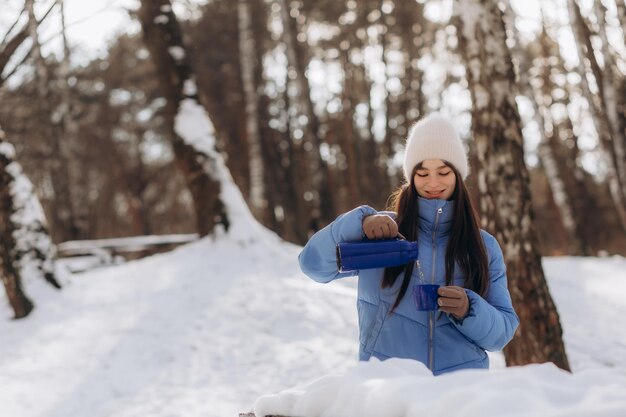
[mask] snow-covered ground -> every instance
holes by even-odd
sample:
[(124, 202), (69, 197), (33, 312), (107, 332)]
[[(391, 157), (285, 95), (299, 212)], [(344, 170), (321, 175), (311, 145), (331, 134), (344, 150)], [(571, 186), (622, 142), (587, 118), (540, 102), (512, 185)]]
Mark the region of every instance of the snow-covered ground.
[[(626, 315), (626, 258), (549, 258), (543, 261), (552, 293), (561, 314), (568, 354), (575, 374), (565, 374), (549, 365), (503, 369), (501, 354), (493, 355), (493, 371), (469, 371), (436, 378), (426, 375), (418, 363), (402, 360), (357, 365), (357, 330), (355, 304), (355, 278), (324, 285), (313, 282), (300, 273), (297, 263), (298, 248), (257, 227), (240, 227), (230, 236), (201, 240), (165, 254), (80, 274), (70, 274), (63, 264), (56, 265), (65, 288), (59, 292), (39, 281), (27, 280), (26, 289), (37, 305), (30, 317), (15, 322), (5, 298), (0, 298), (0, 416), (10, 417), (173, 417), (235, 417), (237, 413), (251, 411), (260, 396), (292, 390), (260, 401), (258, 410), (295, 405), (298, 399), (315, 398), (307, 415), (321, 415), (337, 393), (347, 394), (333, 406), (364, 407), (378, 417), (414, 415), (427, 407), (433, 415), (502, 415), (626, 416), (626, 331), (622, 320)], [(370, 402), (356, 400), (365, 393)]]

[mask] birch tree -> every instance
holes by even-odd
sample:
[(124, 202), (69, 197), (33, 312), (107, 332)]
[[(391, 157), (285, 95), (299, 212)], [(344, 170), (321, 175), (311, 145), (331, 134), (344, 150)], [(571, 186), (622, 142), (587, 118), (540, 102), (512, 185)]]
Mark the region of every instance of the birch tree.
[[(56, 220), (63, 225), (59, 228), (64, 232), (60, 240), (70, 240), (77, 239), (72, 203), (72, 197), (70, 193), (71, 181), (69, 174), (70, 161), (65, 152), (67, 140), (54, 127), (54, 114), (60, 114), (53, 110), (52, 97), (50, 86), (51, 75), (42, 53), (38, 32), (39, 25), (34, 10), (34, 0), (26, 0), (25, 7), (28, 17), (28, 35), (31, 42), (30, 56), (34, 69), (35, 88), (37, 99), (34, 104), (38, 111), (33, 121), (35, 126), (41, 126), (51, 144), (51, 150), (50, 154), (55, 202), (57, 203)], [(63, 107), (66, 103), (62, 101), (59, 107)]]
[(4, 133), (0, 131), (0, 232), (3, 236), (0, 240), (0, 276), (2, 280), (9, 303), (13, 309), (15, 318), (21, 318), (26, 316), (30, 313), (34, 306), (32, 302), (26, 295), (23, 289), (21, 275), (14, 256), (14, 250), (16, 243), (12, 232), (14, 228), (11, 219), (11, 215), (14, 211), (12, 194), (10, 192), (9, 186), (12, 182), (13, 178), (7, 170), (8, 166), (12, 163), (14, 149), (4, 141)]
[[(24, 8), (8, 30), (0, 43), (0, 88), (4, 82), (14, 74), (24, 63), (30, 57), (33, 46), (24, 55), (21, 60), (12, 67), (9, 71), (5, 72), (6, 67), (20, 46), (27, 40), (32, 29), (30, 19), (17, 30), (15, 29), (20, 27), (20, 20), (23, 13), (27, 12), (27, 2)], [(41, 24), (50, 14), (54, 8), (55, 3), (52, 4), (40, 19), (36, 21), (36, 25)]]
[(213, 233), (216, 225), (221, 224), (228, 230), (231, 220), (228, 208), (222, 196), (224, 185), (228, 182), (227, 171), (219, 154), (215, 151), (211, 132), (212, 128), (205, 109), (198, 99), (195, 79), (187, 49), (184, 43), (182, 32), (169, 0), (142, 0), (138, 15), (143, 31), (144, 39), (156, 68), (166, 103), (163, 110), (167, 134), (171, 141), (177, 163), (182, 172), (192, 196), (195, 210), (198, 233), (203, 236)]
[[(53, 264), (55, 250), (47, 230), (46, 220), (31, 183), (23, 173), (20, 165), (15, 160), (15, 148), (6, 141), (4, 133), (0, 128), (0, 275), (10, 304), (14, 312), (15, 318), (22, 318), (28, 315), (35, 306), (27, 296), (22, 287), (22, 277), (27, 276), (35, 276), (43, 278), (57, 289), (62, 288), (54, 276)], [(18, 48), (28, 37), (38, 22), (30, 19), (28, 23), (16, 35), (9, 37), (10, 29), (0, 46), (0, 74)], [(6, 78), (0, 78), (1, 85)]]
[[(588, 103), (596, 130), (607, 160), (607, 182), (624, 231), (626, 232), (626, 133), (619, 125), (620, 108), (626, 104), (625, 98), (619, 96), (618, 92), (625, 87), (626, 77), (620, 72), (608, 50), (608, 41), (603, 29), (604, 7), (596, 5), (599, 16), (600, 36), (603, 45), (600, 53), (603, 57), (603, 66), (597, 61), (591, 41), (591, 31), (584, 18), (578, 5), (575, 0), (567, 0), (570, 21), (580, 62), (578, 68), (584, 95)], [(597, 95), (593, 92), (588, 80), (588, 75), (595, 79), (595, 88)]]
[(624, 1), (620, 0), (615, 0), (618, 18), (624, 37), (626, 37), (626, 4)]
[[(561, 168), (564, 164), (557, 162), (558, 153), (555, 149), (559, 140), (556, 136), (557, 130), (551, 115), (550, 105), (553, 101), (551, 73), (553, 68), (550, 62), (554, 54), (559, 54), (558, 46), (548, 35), (545, 27), (536, 41), (539, 45), (537, 49), (541, 52), (536, 56), (529, 56), (521, 44), (521, 40), (515, 26), (515, 15), (509, 3), (505, 6), (504, 15), (505, 21), (512, 36), (513, 46), (510, 53), (517, 63), (518, 80), (517, 85), (519, 92), (528, 99), (533, 111), (533, 120), (538, 126), (540, 140), (537, 153), (546, 174), (546, 178), (551, 190), (553, 200), (558, 210), (573, 254), (580, 255), (589, 255), (590, 251), (583, 235), (581, 225), (583, 213), (577, 213), (572, 202), (574, 192), (568, 188), (563, 176), (566, 172)], [(528, 64), (532, 60), (539, 62), (534, 67), (539, 69), (539, 77), (542, 81), (540, 91), (535, 91), (531, 77), (531, 69)], [(549, 136), (547, 132), (549, 124), (551, 132)]]
[(29, 28), (28, 24), (24, 25), (17, 33), (13, 34), (13, 30), (17, 27), (21, 16), (24, 12), (24, 9), (17, 18), (13, 25), (9, 29), (0, 43), (0, 88), (8, 77), (8, 75), (2, 75), (9, 61), (13, 56), (16, 51), (28, 37), (29, 32)]
[(478, 161), (477, 171), (482, 215), (486, 222), (486, 228), (494, 234), (502, 246), (507, 268), (508, 282), (514, 306), (520, 318), (520, 327), (516, 336), (504, 351), (508, 366), (549, 361), (564, 369), (570, 369), (562, 339), (562, 331), (557, 311), (548, 289), (542, 267), (535, 230), (529, 187), (529, 175), (525, 165), (521, 124), (514, 97), (515, 81), (511, 57), (506, 45), (506, 36), (502, 14), (496, 0), (461, 0), (455, 3), (454, 16), (458, 30), (459, 46), (466, 68), (466, 74), (473, 104), (472, 113), (472, 128)]
[[(38, 32), (39, 24), (34, 11), (34, 0), (26, 0), (25, 6), (28, 14), (28, 32), (32, 47), (30, 53), (35, 71), (35, 81), (38, 98), (36, 105), (39, 111), (37, 118), (45, 130), (51, 146), (50, 161), (54, 197), (56, 210), (54, 214), (59, 225), (58, 230), (62, 231), (61, 240), (71, 240), (85, 238), (87, 233), (86, 214), (80, 216), (78, 212), (87, 208), (83, 201), (79, 201), (79, 197), (75, 191), (75, 179), (80, 175), (72, 172), (73, 165), (72, 160), (73, 156), (70, 149), (72, 141), (76, 139), (77, 127), (72, 118), (72, 99), (70, 81), (69, 47), (67, 42), (64, 11), (64, 2), (60, 0), (55, 1), (60, 7), (61, 34), (63, 46), (63, 57), (60, 63), (58, 75), (61, 81), (61, 100), (57, 105), (53, 104), (51, 89), (54, 74), (49, 69), (42, 54)], [(82, 224), (79, 219), (83, 219)]]
[[(87, 239), (87, 227), (85, 223), (88, 216), (85, 212), (89, 207), (84, 201), (78, 198), (80, 194), (77, 189), (76, 180), (80, 175), (76, 170), (76, 164), (71, 163), (75, 156), (71, 145), (77, 140), (79, 128), (74, 116), (75, 110), (72, 85), (70, 74), (70, 49), (67, 37), (65, 17), (65, 0), (56, 0), (60, 10), (61, 34), (63, 49), (63, 55), (59, 67), (58, 76), (59, 80), (61, 101), (51, 114), (51, 123), (61, 125), (60, 134), (55, 136), (53, 145), (55, 161), (53, 163), (54, 174), (56, 178), (55, 185), (55, 199), (59, 210), (58, 218), (63, 224), (62, 230), (66, 233), (62, 240)], [(36, 61), (42, 62), (41, 56), (37, 56)]]
[(14, 312), (15, 318), (22, 318), (28, 315), (34, 307), (33, 303), (26, 295), (22, 287), (22, 277), (27, 276), (39, 276), (58, 289), (62, 288), (54, 276), (53, 261), (55, 254), (55, 249), (49, 236), (43, 211), (35, 194), (31, 183), (23, 173), (20, 165), (15, 160), (15, 148), (5, 140), (4, 133), (0, 128), (0, 275), (10, 304)]
[[(296, 117), (292, 117), (291, 123), (294, 129), (302, 132), (301, 146), (305, 157), (304, 173), (303, 177), (306, 182), (305, 194), (312, 197), (304, 199), (310, 202), (311, 209), (308, 220), (314, 222), (321, 217), (328, 219), (332, 218), (333, 204), (333, 195), (328, 188), (324, 186), (328, 181), (328, 168), (326, 162), (322, 159), (320, 151), (321, 142), (320, 122), (314, 110), (314, 106), (311, 97), (310, 86), (306, 77), (306, 71), (308, 63), (306, 43), (307, 37), (306, 32), (299, 30), (298, 23), (300, 11), (297, 7), (291, 8), (290, 3), (285, 0), (279, 0), (282, 25), (283, 29), (282, 36), (285, 46), (288, 66), (288, 73), (291, 71), (295, 93), (291, 98)], [(286, 93), (289, 94), (289, 87)]]
[(249, 2), (254, 0), (238, 0), (239, 45), (242, 83), (245, 96), (246, 132), (248, 142), (250, 186), (249, 192), (251, 208), (257, 217), (263, 217), (266, 207), (263, 157), (259, 127), (258, 97), (254, 78), (255, 68), (261, 62), (256, 62), (255, 41), (252, 30), (252, 17)]

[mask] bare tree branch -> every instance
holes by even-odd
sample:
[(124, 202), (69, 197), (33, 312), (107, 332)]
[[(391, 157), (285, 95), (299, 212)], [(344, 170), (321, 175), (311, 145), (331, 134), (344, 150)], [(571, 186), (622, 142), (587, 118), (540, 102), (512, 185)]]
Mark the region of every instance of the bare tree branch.
[(9, 36), (20, 20), (21, 17), (24, 13), (26, 9), (25, 10), (25, 6), (20, 12), (18, 16), (15, 21), (7, 31), (5, 35), (0, 43), (0, 49), (4, 47), (5, 44), (9, 38)]
[[(7, 79), (16, 72), (20, 65), (22, 65), (31, 54), (32, 46), (24, 58), (5, 76), (1, 76), (6, 66), (16, 51), (29, 36), (29, 27), (27, 22), (20, 32), (13, 37), (5, 44), (5, 39), (1, 45), (6, 45), (4, 47), (0, 47), (0, 86), (2, 86)], [(49, 15), (52, 10), (55, 6), (57, 2), (54, 2), (48, 9), (42, 18), (37, 20), (37, 25), (41, 24)], [(11, 32), (17, 21), (7, 33), (7, 35)], [(26, 10), (26, 6), (20, 15)]]

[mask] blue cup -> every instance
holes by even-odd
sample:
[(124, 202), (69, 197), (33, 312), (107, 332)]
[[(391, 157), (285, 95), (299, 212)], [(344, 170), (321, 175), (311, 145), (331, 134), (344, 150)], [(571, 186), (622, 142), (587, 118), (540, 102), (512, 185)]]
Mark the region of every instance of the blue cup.
[(439, 296), (437, 292), (440, 285), (432, 284), (425, 284), (423, 285), (415, 285), (413, 288), (413, 296), (416, 308), (419, 311), (433, 311), (438, 309), (438, 303), (437, 303)]

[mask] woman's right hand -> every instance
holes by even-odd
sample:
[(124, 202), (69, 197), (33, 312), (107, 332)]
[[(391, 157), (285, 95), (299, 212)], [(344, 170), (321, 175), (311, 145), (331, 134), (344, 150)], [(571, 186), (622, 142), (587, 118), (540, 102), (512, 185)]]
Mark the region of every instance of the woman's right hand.
[(377, 239), (388, 239), (398, 237), (405, 239), (399, 232), (397, 223), (388, 215), (384, 214), (376, 214), (374, 215), (370, 215), (365, 217), (362, 222), (362, 230), (369, 240)]

